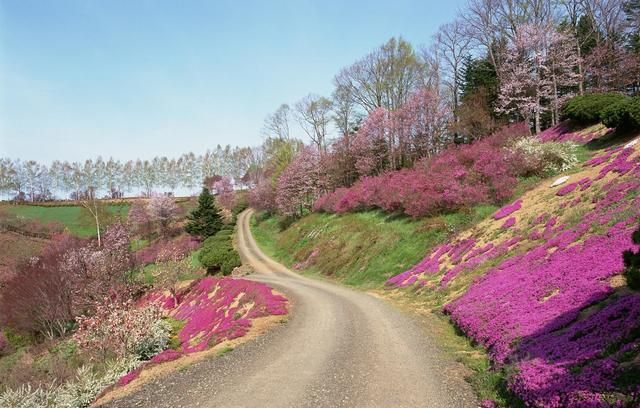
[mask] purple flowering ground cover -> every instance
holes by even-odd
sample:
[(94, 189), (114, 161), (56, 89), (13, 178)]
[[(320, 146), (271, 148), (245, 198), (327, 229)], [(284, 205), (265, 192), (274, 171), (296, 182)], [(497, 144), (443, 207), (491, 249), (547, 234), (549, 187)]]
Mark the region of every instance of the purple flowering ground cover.
[(495, 367), (509, 368), (508, 386), (529, 407), (579, 407), (640, 406), (640, 293), (629, 291), (620, 275), (624, 267), (621, 256), (622, 250), (635, 248), (630, 236), (640, 221), (640, 156), (634, 148), (609, 148), (587, 162), (580, 173), (572, 175), (567, 186), (550, 188), (547, 184), (532, 191), (519, 200), (498, 210), (491, 219), (451, 241), (436, 248), (414, 267), (390, 279), (387, 284), (400, 287), (412, 286), (426, 294), (438, 293), (444, 310), (465, 334), (487, 349)]
[(159, 302), (171, 317), (186, 322), (178, 334), (181, 345), (181, 352), (186, 353), (202, 351), (225, 340), (231, 340), (245, 335), (251, 326), (251, 319), (273, 315), (283, 315), (287, 313), (287, 300), (282, 296), (274, 293), (270, 287), (264, 284), (244, 279), (238, 279), (227, 277), (207, 277), (193, 282), (188, 289), (178, 294), (177, 299), (168, 294), (160, 294), (153, 297), (151, 301)]
[(209, 276), (193, 282), (174, 297), (166, 292), (151, 293), (140, 302), (141, 306), (151, 303), (158, 303), (164, 310), (166, 315), (183, 322), (184, 326), (178, 331), (179, 348), (165, 350), (154, 356), (151, 360), (120, 378), (116, 384), (123, 386), (128, 384), (137, 378), (142, 370), (154, 365), (175, 360), (186, 354), (203, 351), (224, 341), (244, 336), (252, 325), (252, 320), (261, 317), (287, 314), (287, 298), (275, 293), (268, 285), (248, 280), (229, 277), (213, 277)]

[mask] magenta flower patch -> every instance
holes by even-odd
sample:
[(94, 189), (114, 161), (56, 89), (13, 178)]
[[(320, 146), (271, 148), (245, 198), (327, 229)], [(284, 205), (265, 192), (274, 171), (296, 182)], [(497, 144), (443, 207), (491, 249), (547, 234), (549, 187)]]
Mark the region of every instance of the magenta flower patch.
[(120, 378), (116, 383), (120, 386), (124, 386), (128, 384), (140, 376), (141, 368), (138, 368), (126, 374)]
[(158, 354), (153, 357), (150, 361), (152, 363), (159, 363), (171, 361), (175, 360), (181, 357), (183, 354), (179, 351), (171, 349), (167, 349), (169, 350), (165, 350)]
[(209, 347), (218, 343), (245, 335), (251, 325), (251, 319), (272, 315), (282, 315), (287, 313), (287, 299), (272, 292), (271, 288), (264, 284), (243, 279), (207, 277), (193, 283), (184, 293), (179, 293), (177, 306), (171, 296), (162, 294), (154, 296), (150, 300), (159, 302), (169, 311), (169, 315), (177, 319), (185, 321), (185, 325), (178, 335), (183, 353), (190, 353), (204, 350)]
[(558, 196), (564, 196), (572, 192), (577, 188), (579, 184), (577, 183), (570, 183), (559, 189), (556, 194)]
[(505, 206), (500, 209), (494, 214), (493, 219), (498, 220), (504, 218), (519, 210), (520, 209), (522, 204), (522, 200), (517, 200), (517, 201), (511, 204)]
[[(640, 159), (633, 149), (612, 148), (606, 152), (607, 158), (589, 164), (600, 168), (598, 177), (584, 179), (560, 188), (557, 207), (548, 209), (549, 213), (518, 221), (520, 229), (511, 228), (516, 217), (508, 217), (520, 208), (521, 201), (505, 206), (493, 215), (495, 220), (507, 218), (492, 242), (481, 244), (469, 237), (438, 246), (416, 266), (390, 279), (387, 284), (398, 286), (418, 285), (428, 291), (444, 291), (461, 272), (478, 270), (482, 265), (494, 265), (472, 282), (465, 292), (444, 306), (444, 310), (467, 335), (485, 347), (496, 365), (511, 364), (514, 373), (509, 380), (509, 388), (523, 399), (528, 407), (590, 407), (633, 406), (632, 398), (640, 399), (640, 388), (637, 381), (626, 385), (622, 379), (633, 361), (640, 357), (640, 295), (616, 290), (609, 281), (623, 271), (622, 250), (637, 249), (630, 238), (640, 218)], [(579, 207), (586, 213), (569, 225), (561, 209)], [(424, 279), (435, 280), (441, 273), (440, 285), (423, 285)]]
[(516, 220), (515, 217), (510, 217), (502, 224), (501, 229), (508, 229), (512, 227), (516, 224)]

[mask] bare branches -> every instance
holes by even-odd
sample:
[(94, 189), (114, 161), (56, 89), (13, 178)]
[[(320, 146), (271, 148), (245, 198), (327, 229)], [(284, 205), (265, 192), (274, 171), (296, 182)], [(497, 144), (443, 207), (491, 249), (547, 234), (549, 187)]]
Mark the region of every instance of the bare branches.
[(316, 146), (317, 150), (321, 153), (325, 151), (326, 145), (327, 128), (331, 120), (332, 101), (326, 98), (316, 95), (310, 94), (305, 97), (296, 103), (295, 107), (297, 120), (302, 129)]
[(350, 66), (342, 70), (334, 79), (335, 87), (341, 89), (350, 94), (353, 101), (368, 113), (380, 107), (391, 110), (395, 110), (404, 104), (412, 91), (420, 84), (424, 71), (424, 67), (415, 53), (411, 44), (401, 38), (392, 38), (388, 42)]
[(288, 104), (282, 104), (275, 112), (267, 117), (264, 122), (263, 133), (266, 137), (272, 137), (286, 140), (290, 140), (290, 127), (289, 127), (291, 112)]

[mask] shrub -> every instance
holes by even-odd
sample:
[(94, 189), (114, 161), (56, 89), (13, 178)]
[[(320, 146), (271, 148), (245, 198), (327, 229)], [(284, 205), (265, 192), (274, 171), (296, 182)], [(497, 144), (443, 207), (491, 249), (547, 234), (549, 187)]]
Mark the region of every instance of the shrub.
[(153, 324), (148, 332), (139, 341), (134, 348), (134, 355), (138, 357), (141, 360), (148, 360), (157, 354), (168, 348), (170, 343), (170, 337), (172, 332), (172, 328), (171, 324), (163, 319), (158, 319)]
[(249, 193), (248, 201), (250, 206), (258, 210), (269, 212), (275, 212), (276, 208), (276, 189), (273, 183), (269, 180), (262, 180), (256, 184), (256, 185)]
[(199, 261), (207, 269), (208, 273), (215, 273), (219, 271), (225, 275), (230, 274), (233, 269), (241, 265), (239, 255), (233, 247), (232, 240), (232, 231), (228, 230), (224, 230), (213, 236), (208, 238), (204, 243), (199, 255)]
[(610, 128), (625, 128), (631, 126), (632, 122), (631, 118), (629, 115), (629, 105), (633, 102), (631, 98), (626, 97), (606, 107), (602, 110), (601, 119), (604, 125)]
[(341, 188), (320, 197), (313, 206), (317, 210), (340, 213), (370, 208), (379, 208), (388, 212), (401, 212), (413, 217), (417, 217), (453, 211), (481, 203), (489, 203), (496, 204), (504, 201), (512, 195), (520, 170), (520, 163), (505, 146), (529, 134), (528, 128), (521, 123), (504, 128), (492, 135), (469, 145), (451, 146), (436, 156), (420, 160), (414, 168), (389, 172), (378, 176), (362, 178), (350, 188)]
[(128, 359), (120, 359), (110, 362), (101, 374), (86, 366), (81, 367), (77, 370), (76, 378), (60, 386), (52, 385), (45, 387), (33, 388), (29, 383), (14, 390), (9, 389), (0, 394), (0, 407), (33, 408), (64, 407), (73, 408), (83, 408), (89, 406), (96, 396), (107, 387), (115, 383), (121, 377), (141, 364), (136, 358)]
[(610, 106), (624, 101), (627, 97), (621, 94), (615, 93), (592, 93), (573, 97), (562, 107), (562, 112), (565, 117), (581, 124), (590, 124), (602, 121), (604, 110)]
[(571, 142), (542, 142), (538, 137), (527, 137), (517, 140), (510, 149), (515, 156), (510, 159), (517, 164), (517, 172), (519, 176), (548, 176), (559, 172), (563, 172), (575, 167), (579, 161), (577, 155), (577, 145)]
[(0, 318), (3, 323), (16, 329), (32, 332), (40, 332), (52, 335), (64, 333), (71, 328), (69, 324), (75, 318), (73, 308), (74, 301), (73, 284), (74, 276), (66, 269), (60, 267), (68, 252), (82, 247), (82, 241), (67, 234), (62, 234), (55, 237), (44, 249), (42, 255), (23, 264), (18, 267), (18, 272), (8, 279), (0, 295)]
[(185, 235), (183, 235), (173, 240), (161, 239), (156, 241), (135, 253), (136, 265), (146, 265), (158, 262), (165, 262), (169, 260), (175, 260), (183, 258), (193, 251), (197, 249), (200, 245), (199, 241), (192, 237)]
[(0, 356), (7, 351), (9, 347), (9, 343), (4, 334), (1, 330), (0, 333)]
[(241, 260), (237, 251), (233, 250), (228, 253), (226, 258), (222, 264), (220, 268), (223, 275), (230, 275), (233, 270), (237, 267), (241, 266)]
[[(626, 268), (624, 274), (628, 286), (632, 289), (636, 290), (640, 290), (640, 250), (635, 251), (631, 250), (628, 250), (623, 253), (624, 264)], [(632, 237), (633, 241), (636, 245), (640, 245), (640, 228), (635, 231)]]
[(202, 265), (207, 268), (208, 273), (214, 273), (219, 271), (225, 275), (228, 275), (236, 266), (240, 266), (239, 256), (232, 246), (223, 244), (219, 244), (214, 246), (203, 247), (199, 259)]
[(632, 100), (627, 106), (628, 114), (630, 118), (631, 126), (636, 128), (640, 127), (640, 96), (635, 96)]
[(609, 127), (613, 127), (625, 129), (636, 128), (640, 128), (640, 96), (636, 96), (632, 98), (627, 97), (605, 108), (602, 113), (602, 120), (605, 125)]
[(126, 357), (135, 357), (139, 359), (147, 359), (161, 351), (168, 346), (171, 329), (170, 324), (161, 321), (161, 310), (158, 306), (150, 305), (143, 307), (135, 307), (132, 301), (121, 302), (105, 299), (102, 303), (98, 304), (93, 315), (87, 317), (83, 316), (77, 318), (78, 329), (74, 335), (74, 338), (84, 352), (92, 357), (103, 359), (109, 356)]
[(249, 207), (249, 197), (247, 192), (245, 191), (237, 191), (236, 193), (235, 200), (235, 204), (233, 208), (233, 212), (234, 216), (236, 216), (243, 211)]
[(214, 236), (208, 238), (203, 242), (203, 247), (210, 247), (220, 245), (228, 245), (228, 242), (230, 242), (232, 234), (232, 231), (227, 230), (223, 230)]

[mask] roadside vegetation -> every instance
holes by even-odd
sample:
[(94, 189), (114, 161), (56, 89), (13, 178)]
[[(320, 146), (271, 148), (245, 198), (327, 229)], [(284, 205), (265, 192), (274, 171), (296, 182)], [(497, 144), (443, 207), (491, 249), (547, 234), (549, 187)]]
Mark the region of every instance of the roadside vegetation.
[[(191, 203), (165, 196), (133, 200), (131, 204), (113, 206), (126, 211), (100, 219), (102, 241), (95, 239), (95, 225), (92, 218), (82, 219), (82, 207), (67, 203), (63, 206), (6, 206), (30, 217), (7, 211), (0, 218), (3, 234), (14, 234), (7, 244), (24, 246), (23, 252), (10, 246), (11, 263), (6, 262), (0, 285), (0, 406), (31, 407), (57, 406), (72, 407), (87, 407), (98, 395), (113, 387), (124, 386), (136, 379), (142, 370), (244, 335), (255, 318), (287, 313), (286, 299), (274, 293), (266, 285), (248, 281), (214, 277), (207, 274), (228, 274), (240, 263), (232, 243), (235, 215), (244, 208), (241, 194), (230, 201), (213, 197), (205, 187), (198, 203)], [(220, 268), (213, 264), (210, 252), (221, 253), (236, 255), (226, 258)], [(73, 231), (60, 223), (42, 225), (42, 221), (58, 217), (79, 227)], [(38, 243), (30, 247), (25, 247), (20, 238)]]

